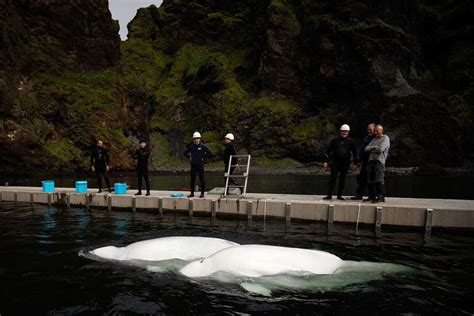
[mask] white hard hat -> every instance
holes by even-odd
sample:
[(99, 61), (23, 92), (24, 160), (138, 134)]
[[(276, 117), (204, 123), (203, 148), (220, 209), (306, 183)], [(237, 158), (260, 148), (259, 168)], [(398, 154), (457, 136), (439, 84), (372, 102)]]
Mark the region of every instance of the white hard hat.
[(196, 138), (201, 138), (201, 134), (198, 132), (194, 132), (193, 135), (193, 139)]
[(231, 133), (229, 133), (225, 135), (225, 138), (230, 140), (233, 141), (234, 139), (234, 135)]
[(344, 124), (340, 127), (340, 131), (350, 131), (350, 129), (349, 125), (345, 124)]

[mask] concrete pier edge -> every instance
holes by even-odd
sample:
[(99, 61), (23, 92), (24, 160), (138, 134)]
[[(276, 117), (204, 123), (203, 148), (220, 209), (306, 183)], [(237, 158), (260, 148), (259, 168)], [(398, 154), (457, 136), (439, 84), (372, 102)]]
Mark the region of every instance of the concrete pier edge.
[(395, 226), (418, 227), (424, 229), (425, 238), (429, 238), (434, 227), (457, 228), (470, 229), (474, 228), (474, 200), (466, 200), (416, 199), (404, 198), (387, 198), (386, 203), (380, 204), (364, 203), (357, 201), (323, 201), (322, 196), (308, 195), (266, 194), (248, 193), (245, 198), (231, 197), (224, 197), (216, 195), (208, 195), (204, 198), (171, 197), (172, 191), (152, 191), (150, 196), (135, 196), (131, 193), (122, 195), (110, 193), (98, 193), (92, 189), (85, 193), (77, 193), (71, 188), (58, 188), (52, 193), (45, 193), (38, 187), (9, 187), (0, 187), (0, 200), (18, 203), (57, 205), (69, 207), (102, 208), (110, 210), (116, 209), (153, 212), (162, 217), (164, 212), (175, 212), (186, 213), (191, 217), (196, 214), (207, 214), (214, 219), (218, 216), (239, 216), (250, 221), (254, 218), (266, 217), (271, 218), (280, 218), (288, 225), (294, 220), (327, 222), (329, 233), (334, 223), (353, 223), (365, 225), (374, 225), (375, 236), (380, 237), (382, 226)]

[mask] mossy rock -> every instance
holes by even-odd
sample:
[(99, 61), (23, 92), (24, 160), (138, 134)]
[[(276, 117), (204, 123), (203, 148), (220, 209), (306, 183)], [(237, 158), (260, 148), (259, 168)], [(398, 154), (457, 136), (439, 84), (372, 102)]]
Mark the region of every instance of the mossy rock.
[(263, 157), (256, 157), (255, 160), (258, 166), (265, 168), (272, 169), (282, 169), (299, 168), (303, 166), (303, 164), (295, 160), (290, 158), (274, 159)]

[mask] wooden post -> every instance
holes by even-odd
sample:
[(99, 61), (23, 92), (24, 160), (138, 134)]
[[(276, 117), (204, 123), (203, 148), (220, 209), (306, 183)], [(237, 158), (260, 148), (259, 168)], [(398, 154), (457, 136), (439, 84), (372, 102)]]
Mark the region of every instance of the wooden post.
[(159, 218), (163, 218), (163, 198), (159, 197), (158, 200), (158, 206), (159, 214)]
[(291, 211), (292, 207), (291, 203), (286, 203), (285, 214), (286, 225), (290, 225), (291, 223)]
[(250, 222), (252, 221), (252, 213), (253, 205), (253, 201), (248, 201), (247, 204), (247, 221)]
[(375, 234), (377, 238), (381, 236), (382, 215), (383, 210), (382, 207), (377, 207), (376, 210), (375, 228)]
[(334, 209), (334, 205), (333, 204), (329, 204), (328, 207), (327, 224), (327, 234), (330, 235), (332, 234), (333, 230)]
[(424, 239), (425, 241), (429, 240), (431, 238), (432, 226), (432, 221), (434, 210), (429, 208), (427, 209), (426, 210), (425, 228)]

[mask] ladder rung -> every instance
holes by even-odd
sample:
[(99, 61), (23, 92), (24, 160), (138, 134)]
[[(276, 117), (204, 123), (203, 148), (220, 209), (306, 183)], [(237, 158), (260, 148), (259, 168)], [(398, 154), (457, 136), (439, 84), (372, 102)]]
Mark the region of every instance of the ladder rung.
[(245, 175), (231, 175), (225, 174), (225, 177), (234, 178), (245, 178), (249, 176)]
[(242, 188), (246, 186), (244, 185), (231, 185), (233, 186), (228, 186), (228, 188)]

